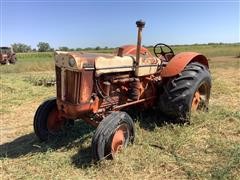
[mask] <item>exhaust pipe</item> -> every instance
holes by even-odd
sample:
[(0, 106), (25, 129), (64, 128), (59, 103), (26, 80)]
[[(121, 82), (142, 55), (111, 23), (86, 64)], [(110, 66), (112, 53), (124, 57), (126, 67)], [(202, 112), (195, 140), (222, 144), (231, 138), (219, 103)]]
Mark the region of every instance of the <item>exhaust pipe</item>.
[(136, 57), (136, 66), (140, 65), (139, 64), (140, 54), (141, 47), (142, 33), (142, 29), (144, 28), (145, 24), (145, 22), (141, 20), (137, 21), (136, 22), (136, 23), (138, 30), (137, 44)]

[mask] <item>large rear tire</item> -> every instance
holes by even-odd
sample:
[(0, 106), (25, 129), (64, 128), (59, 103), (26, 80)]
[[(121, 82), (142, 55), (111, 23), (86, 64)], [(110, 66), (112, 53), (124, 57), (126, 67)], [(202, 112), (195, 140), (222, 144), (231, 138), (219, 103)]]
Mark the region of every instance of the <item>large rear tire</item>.
[(105, 159), (110, 159), (114, 158), (115, 155), (124, 148), (130, 143), (133, 143), (135, 134), (135, 130), (133, 121), (131, 117), (125, 112), (113, 112), (101, 121), (92, 139), (92, 156), (95, 161), (97, 161), (107, 158)]
[(190, 118), (191, 112), (198, 110), (207, 110), (210, 96), (211, 82), (211, 77), (208, 69), (203, 65), (197, 62), (193, 62), (188, 64), (185, 68), (179, 75), (174, 77), (167, 82), (163, 87), (164, 91), (160, 96), (159, 105), (162, 112), (169, 117), (174, 119), (181, 123), (190, 123)]
[(58, 112), (56, 102), (56, 98), (51, 98), (42, 103), (38, 108), (35, 114), (34, 119), (34, 131), (38, 138), (42, 141), (46, 141), (52, 136), (54, 136), (60, 133), (62, 128), (63, 128), (64, 122), (64, 121), (59, 119), (58, 114)]

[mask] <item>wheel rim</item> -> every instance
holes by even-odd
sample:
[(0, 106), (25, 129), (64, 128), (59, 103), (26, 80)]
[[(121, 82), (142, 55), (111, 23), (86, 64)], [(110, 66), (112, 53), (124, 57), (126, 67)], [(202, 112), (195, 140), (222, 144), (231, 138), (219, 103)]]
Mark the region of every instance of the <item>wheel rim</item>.
[(192, 102), (191, 111), (195, 111), (200, 109), (203, 110), (207, 107), (208, 102), (209, 98), (209, 87), (207, 83), (203, 83), (194, 94)]
[(192, 103), (192, 108), (191, 109), (192, 111), (196, 111), (199, 105), (201, 100), (201, 96), (199, 91), (197, 90), (194, 95)]
[(129, 138), (129, 134), (128, 130), (127, 125), (123, 124), (125, 125), (120, 125), (115, 132), (112, 139), (111, 148), (111, 152), (113, 155), (119, 152), (126, 146), (128, 138)]
[(64, 121), (61, 121), (59, 118), (59, 114), (57, 108), (54, 108), (49, 114), (47, 120), (47, 128), (50, 133), (54, 134), (56, 133), (62, 128)]

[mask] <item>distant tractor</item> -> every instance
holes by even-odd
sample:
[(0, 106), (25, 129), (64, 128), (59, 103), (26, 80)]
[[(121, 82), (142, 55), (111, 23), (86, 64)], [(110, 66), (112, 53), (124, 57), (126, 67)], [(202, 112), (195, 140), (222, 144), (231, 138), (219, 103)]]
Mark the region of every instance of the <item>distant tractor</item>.
[(198, 110), (206, 110), (208, 106), (211, 86), (211, 80), (207, 58), (203, 55), (193, 52), (183, 52), (175, 55), (172, 49), (167, 45), (160, 43), (155, 45), (153, 49), (154, 55), (151, 54), (148, 49), (141, 47), (141, 39), (142, 33), (145, 23), (141, 20), (136, 22), (138, 29), (138, 35), (137, 46), (133, 45), (126, 45), (119, 48), (116, 55), (76, 52), (55, 52), (55, 59), (56, 81), (56, 98), (48, 99), (39, 106), (34, 117), (34, 131), (40, 140), (45, 141), (61, 132), (65, 124), (74, 120), (81, 119), (97, 128), (92, 139), (92, 155), (94, 160), (100, 160), (106, 158), (112, 158), (130, 143), (134, 142), (135, 132), (133, 120), (127, 112), (134, 107), (140, 110), (150, 109), (154, 107), (169, 117), (177, 120), (181, 123), (189, 122), (191, 112)]
[(10, 47), (0, 47), (0, 63), (3, 64), (15, 64), (17, 60), (16, 55), (13, 51), (14, 50)]

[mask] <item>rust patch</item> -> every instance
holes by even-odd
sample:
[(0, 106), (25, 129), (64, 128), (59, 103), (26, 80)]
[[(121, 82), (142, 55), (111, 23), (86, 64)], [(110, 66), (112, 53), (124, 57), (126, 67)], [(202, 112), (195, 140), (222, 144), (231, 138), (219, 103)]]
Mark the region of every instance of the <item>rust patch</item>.
[(78, 104), (73, 104), (62, 101), (59, 99), (57, 99), (57, 105), (60, 115), (61, 116), (63, 117), (75, 119), (80, 117), (90, 112), (95, 112), (97, 111), (99, 106), (99, 102), (98, 98), (94, 98), (96, 99), (91, 102), (84, 103)]
[(196, 111), (199, 105), (201, 100), (201, 96), (199, 91), (196, 91), (193, 98), (192, 105), (191, 111), (192, 109), (192, 111)]
[[(137, 46), (135, 45), (125, 45), (123, 46), (122, 46), (119, 48), (121, 52), (122, 53), (118, 52), (121, 54), (128, 55), (134, 55), (135, 57), (137, 50)], [(140, 54), (144, 55), (146, 54), (150, 56), (150, 55), (152, 56), (148, 49), (147, 49), (143, 47), (141, 47)]]
[(90, 101), (93, 89), (93, 71), (84, 71), (83, 70), (81, 79), (80, 98), (80, 102), (82, 103), (86, 103)]
[(47, 120), (47, 129), (52, 133), (54, 133), (58, 131), (63, 127), (64, 122), (60, 117), (59, 119), (59, 114), (57, 108), (54, 108), (50, 113)]
[(127, 126), (128, 125), (124, 124), (120, 126), (119, 126), (115, 132), (115, 134), (113, 136), (111, 146), (111, 152), (113, 155), (119, 152), (124, 148), (124, 144), (126, 140), (125, 137), (126, 135), (127, 137)]

